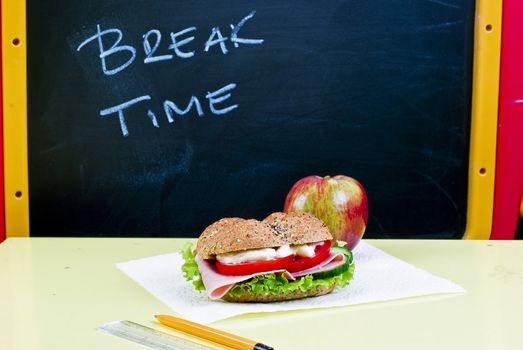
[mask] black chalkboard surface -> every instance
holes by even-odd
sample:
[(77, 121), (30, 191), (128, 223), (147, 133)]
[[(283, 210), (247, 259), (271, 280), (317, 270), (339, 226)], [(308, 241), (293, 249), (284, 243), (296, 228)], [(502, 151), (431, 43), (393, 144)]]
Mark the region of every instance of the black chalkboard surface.
[(197, 236), (206, 225), (224, 216), (261, 218), (281, 209), (287, 192), (295, 181), (307, 175), (348, 175), (359, 179), (368, 192), (370, 212), (366, 237), (457, 238), (464, 233), (466, 214), (474, 7), (473, 0), (277, 1), (119, 1), (27, 1), (28, 108), (30, 223), (32, 236)]

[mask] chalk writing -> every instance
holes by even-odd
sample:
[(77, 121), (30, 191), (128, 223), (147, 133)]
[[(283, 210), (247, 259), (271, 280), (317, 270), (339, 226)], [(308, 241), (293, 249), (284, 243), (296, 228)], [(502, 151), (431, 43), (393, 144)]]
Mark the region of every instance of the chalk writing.
[[(163, 104), (165, 115), (168, 123), (172, 124), (175, 120), (175, 116), (183, 116), (188, 114), (193, 110), (198, 117), (204, 116), (204, 112), (202, 106), (198, 97), (193, 95), (184, 109), (180, 108), (176, 103), (170, 100), (165, 100)], [(232, 83), (212, 92), (208, 92), (205, 97), (208, 101), (208, 106), (211, 113), (215, 115), (223, 115), (228, 113), (240, 106), (236, 104), (220, 108), (215, 106), (224, 102), (231, 97), (231, 93), (228, 92), (237, 87), (236, 84)], [(129, 132), (126, 117), (124, 111), (136, 104), (147, 100), (151, 100), (151, 96), (145, 95), (130, 100), (118, 105), (107, 108), (100, 111), (100, 116), (104, 117), (113, 114), (117, 114), (119, 121), (122, 134), (125, 137), (129, 136)], [(159, 124), (156, 115), (152, 110), (148, 110), (147, 116), (155, 128), (159, 128)]]
[(100, 111), (100, 116), (106, 116), (114, 113), (118, 113), (118, 116), (123, 136), (128, 136), (129, 133), (127, 127), (124, 114), (124, 110), (135, 104), (145, 100), (149, 100), (152, 98), (148, 95), (144, 95), (125, 102), (116, 106), (111, 107)]
[(224, 42), (228, 39), (227, 37), (223, 37), (219, 29), (219, 27), (214, 27), (212, 30), (211, 34), (205, 45), (204, 52), (208, 52), (210, 47), (219, 44), (223, 54), (227, 54), (228, 51)]
[[(132, 64), (136, 56), (136, 50), (134, 47), (127, 45), (118, 46), (123, 37), (122, 31), (119, 29), (107, 29), (102, 32), (100, 25), (97, 25), (97, 34), (93, 35), (80, 44), (77, 49), (78, 52), (87, 44), (97, 39), (100, 53), (99, 57), (101, 61), (103, 73), (107, 75), (115, 75)], [(106, 58), (116, 53), (127, 53), (131, 55), (124, 63), (112, 69), (107, 69)], [(116, 34), (117, 36), (116, 40), (110, 48), (106, 50), (103, 44), (102, 37), (110, 34)]]
[[(157, 50), (160, 44), (161, 38), (161, 33), (158, 29), (153, 29), (144, 34), (143, 39), (143, 43), (144, 51), (147, 57), (144, 59), (144, 63), (149, 63), (172, 59), (174, 55), (168, 54), (157, 56), (153, 56)], [(153, 35), (157, 38), (153, 47), (150, 46), (149, 37)]]
[(169, 49), (174, 50), (177, 56), (181, 58), (189, 58), (194, 56), (195, 51), (186, 52), (182, 52), (179, 48), (193, 41), (195, 37), (191, 36), (180, 41), (176, 41), (178, 37), (193, 31), (196, 31), (196, 27), (190, 27), (180, 31), (176, 33), (170, 33), (172, 43), (169, 47)]
[(212, 113), (218, 115), (222, 115), (227, 113), (237, 108), (239, 106), (236, 104), (225, 108), (219, 109), (215, 109), (215, 104), (219, 104), (229, 98), (231, 95), (230, 93), (220, 96), (222, 94), (226, 92), (235, 88), (237, 84), (229, 84), (220, 89), (213, 92), (208, 92), (206, 96), (209, 100), (209, 107)]
[(250, 14), (245, 17), (235, 26), (231, 24), (230, 26), (231, 30), (231, 34), (230, 41), (233, 42), (234, 46), (238, 49), (240, 43), (243, 44), (255, 45), (262, 44), (264, 40), (262, 39), (252, 39), (240, 38), (238, 37), (238, 33), (242, 27), (243, 27), (247, 20), (253, 18), (256, 12), (253, 10)]
[[(88, 44), (95, 41), (98, 43), (99, 57), (101, 64), (103, 73), (108, 76), (117, 74), (129, 67), (136, 59), (137, 51), (132, 45), (119, 45), (123, 39), (123, 33), (121, 29), (117, 28), (112, 28), (103, 30), (98, 23), (96, 33), (85, 40), (76, 48), (78, 52)], [(240, 31), (248, 20), (252, 19), (257, 11), (252, 11), (235, 25), (230, 25), (231, 32), (230, 36), (224, 36), (218, 26), (213, 27), (201, 51), (205, 53), (209, 52), (212, 47), (218, 45), (223, 54), (228, 54), (227, 42), (230, 41), (235, 48), (240, 48), (239, 44), (250, 45), (259, 45), (263, 43), (264, 39), (258, 39), (242, 38), (238, 36)], [(143, 47), (145, 57), (143, 61), (146, 64), (175, 59), (173, 54), (165, 54), (155, 55), (160, 46), (162, 38), (162, 34), (160, 30), (156, 29), (152, 29), (143, 34)], [(189, 27), (174, 33), (170, 32), (171, 43), (168, 47), (168, 50), (173, 50), (177, 58), (190, 58), (195, 56), (196, 50), (186, 51), (182, 51), (181, 47), (185, 46), (191, 43), (195, 38), (194, 36), (189, 36), (179, 40), (178, 38), (192, 32), (197, 32), (197, 27)], [(107, 61), (111, 56), (118, 64), (113, 62), (114, 66), (112, 69), (107, 68)], [(110, 46), (104, 45), (112, 37), (114, 40)], [(151, 40), (153, 44), (151, 47)]]
[[(83, 41), (75, 49), (79, 53), (85, 46), (93, 42), (97, 42), (98, 56), (104, 76), (114, 76), (131, 66), (137, 58), (137, 50), (134, 46), (121, 44), (124, 37), (123, 31), (118, 28), (102, 29), (101, 24), (96, 24), (96, 33)], [(169, 33), (170, 43), (166, 52), (159, 52), (162, 40), (162, 32), (157, 29), (148, 30), (142, 37), (144, 58), (142, 63), (147, 64), (173, 60), (176, 58), (185, 59), (193, 58), (199, 50), (194, 45), (194, 39), (198, 32), (197, 27), (191, 26), (178, 31)], [(174, 123), (177, 116), (182, 116), (191, 114), (200, 117), (205, 116), (205, 109), (209, 111), (211, 115), (220, 116), (228, 114), (239, 107), (239, 103), (227, 102), (231, 97), (233, 90), (237, 88), (237, 83), (230, 83), (218, 89), (207, 92), (205, 96), (207, 108), (204, 109), (200, 100), (196, 95), (192, 95), (186, 105), (181, 104), (170, 99), (163, 102), (163, 111), (168, 124)], [(265, 39), (258, 39), (240, 37), (239, 33), (246, 23), (254, 17), (257, 12), (253, 10), (236, 24), (230, 24), (230, 36), (224, 36), (218, 26), (213, 26), (200, 52), (207, 53), (215, 47), (225, 56), (229, 51), (229, 47), (238, 48), (242, 45), (261, 45)], [(150, 95), (146, 94), (116, 105), (100, 110), (99, 115), (105, 117), (117, 115), (122, 135), (126, 137), (130, 135), (127, 118), (134, 114), (130, 113), (130, 109), (135, 105), (153, 99)], [(146, 116), (154, 128), (159, 128), (160, 124), (156, 113), (148, 108)]]

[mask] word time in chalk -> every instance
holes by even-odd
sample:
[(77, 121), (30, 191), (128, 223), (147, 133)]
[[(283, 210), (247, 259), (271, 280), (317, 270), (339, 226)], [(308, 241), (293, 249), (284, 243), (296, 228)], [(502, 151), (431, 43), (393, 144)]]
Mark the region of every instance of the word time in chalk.
[[(227, 92), (235, 88), (237, 84), (231, 83), (213, 92), (208, 92), (205, 97), (208, 99), (208, 105), (211, 112), (215, 115), (223, 115), (237, 108), (239, 104), (230, 105), (226, 107), (217, 107), (217, 105), (230, 98), (231, 93)], [(193, 109), (199, 117), (204, 116), (202, 105), (197, 97), (193, 95), (184, 109), (181, 108), (172, 101), (166, 99), (163, 104), (165, 114), (169, 123), (174, 123), (174, 115), (186, 115)], [(122, 103), (119, 105), (107, 108), (100, 111), (101, 117), (117, 114), (123, 136), (129, 135), (124, 111), (134, 105), (147, 100), (151, 100), (151, 95), (144, 95)], [(148, 110), (147, 115), (154, 127), (159, 128), (158, 119), (153, 111)]]
[[(109, 79), (131, 66), (137, 60), (138, 49), (130, 45), (125, 44), (123, 31), (118, 28), (111, 28), (105, 29), (97, 23), (95, 34), (82, 41), (76, 48), (77, 54), (82, 54), (84, 47), (91, 44), (97, 46), (99, 54), (97, 58), (100, 62), (103, 75)], [(233, 90), (238, 87), (236, 83), (232, 82), (206, 93), (203, 98), (193, 95), (183, 103), (167, 99), (163, 103), (163, 112), (169, 124), (174, 123), (176, 116), (183, 116), (192, 112), (199, 117), (203, 117), (208, 113), (218, 116), (226, 114), (238, 108), (239, 104), (228, 101), (231, 97)], [(199, 51), (192, 44), (198, 32), (197, 27), (191, 26), (169, 34), (170, 41), (167, 52), (158, 52), (162, 39), (162, 32), (157, 29), (152, 29), (143, 34), (143, 64), (147, 64), (178, 59), (182, 60), (194, 58)], [(223, 55), (227, 55), (231, 48), (237, 49), (244, 45), (261, 45), (265, 39), (241, 37), (241, 29), (256, 15), (254, 10), (235, 24), (230, 24), (227, 34), (217, 26), (212, 28), (200, 52), (204, 54), (218, 49)], [(134, 105), (152, 100), (150, 94), (145, 94), (102, 109), (98, 112), (101, 117), (116, 116), (119, 122), (122, 134), (125, 138), (130, 134), (127, 124), (128, 113)], [(149, 109), (145, 115), (154, 127), (159, 128), (158, 118), (155, 112)]]

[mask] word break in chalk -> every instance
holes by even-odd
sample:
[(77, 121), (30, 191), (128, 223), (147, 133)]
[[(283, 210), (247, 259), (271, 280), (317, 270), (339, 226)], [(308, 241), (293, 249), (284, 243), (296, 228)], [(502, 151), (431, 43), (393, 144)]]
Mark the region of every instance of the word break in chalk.
[[(79, 44), (75, 51), (80, 52), (85, 46), (91, 43), (97, 43), (100, 61), (103, 74), (108, 76), (115, 75), (124, 70), (134, 63), (137, 57), (137, 49), (131, 45), (121, 44), (124, 36), (123, 31), (117, 28), (102, 29), (101, 25), (97, 24), (95, 34), (89, 37)], [(143, 34), (143, 50), (144, 56), (143, 63), (147, 64), (169, 60), (176, 58), (187, 59), (194, 57), (197, 51), (193, 42), (198, 31), (196, 26), (191, 26), (176, 32), (170, 32), (168, 51), (162, 53), (158, 52), (163, 38), (161, 30), (152, 29)], [(265, 39), (244, 38), (239, 35), (241, 30), (257, 13), (253, 10), (236, 24), (230, 24), (229, 36), (225, 36), (219, 26), (212, 27), (204, 45), (200, 49), (203, 54), (217, 49), (225, 56), (229, 51), (230, 47), (238, 48), (242, 45), (261, 45)]]

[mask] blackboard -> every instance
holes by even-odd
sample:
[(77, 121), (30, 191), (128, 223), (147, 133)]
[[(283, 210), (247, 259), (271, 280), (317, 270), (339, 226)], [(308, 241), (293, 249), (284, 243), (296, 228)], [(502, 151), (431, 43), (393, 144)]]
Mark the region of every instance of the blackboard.
[(287, 192), (295, 181), (307, 175), (347, 175), (357, 178), (367, 190), (369, 201), (368, 238), (459, 238), (465, 230), (473, 52), (474, 0), (277, 1), (98, 1), (27, 1), (28, 145), (31, 236), (124, 236), (195, 237), (212, 221), (228, 216), (260, 218), (281, 209)]

